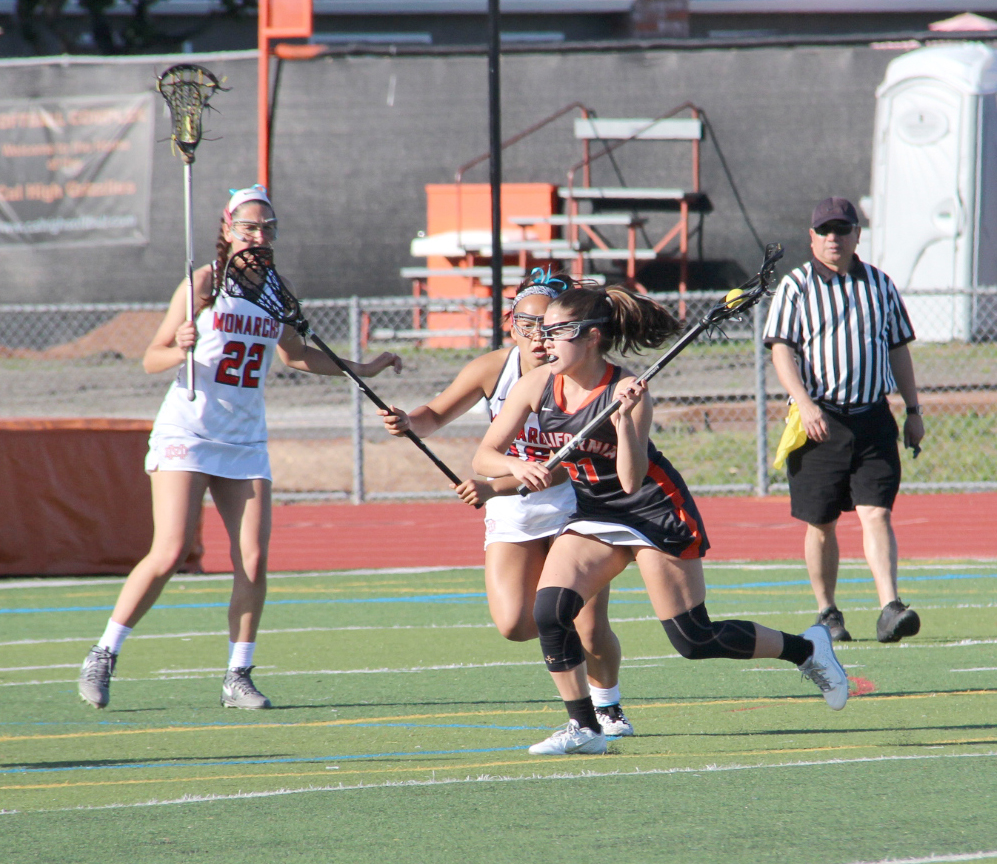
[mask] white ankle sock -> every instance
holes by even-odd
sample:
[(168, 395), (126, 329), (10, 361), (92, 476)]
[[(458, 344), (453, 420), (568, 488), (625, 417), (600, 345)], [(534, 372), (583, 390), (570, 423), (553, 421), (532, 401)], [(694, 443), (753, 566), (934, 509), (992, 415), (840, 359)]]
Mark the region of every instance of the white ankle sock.
[(238, 642), (234, 643), (229, 641), (229, 660), (228, 669), (246, 668), (252, 665), (252, 660), (256, 645), (256, 642)]
[(131, 632), (133, 628), (127, 627), (109, 619), (104, 633), (98, 642), (98, 646), (103, 649), (107, 650), (116, 655), (118, 654), (124, 641)]
[(620, 691), (619, 684), (615, 685), (611, 688), (602, 688), (594, 686), (590, 684), (590, 691), (594, 707), (604, 707), (620, 703)]

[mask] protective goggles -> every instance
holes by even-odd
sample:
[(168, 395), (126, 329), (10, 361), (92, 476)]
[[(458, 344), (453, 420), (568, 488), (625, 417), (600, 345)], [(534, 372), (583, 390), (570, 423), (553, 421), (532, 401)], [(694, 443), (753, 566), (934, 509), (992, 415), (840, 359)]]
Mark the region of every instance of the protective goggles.
[(512, 324), (514, 331), (524, 338), (532, 340), (541, 333), (543, 319), (543, 315), (537, 316), (521, 313), (512, 315)]
[(580, 337), (583, 332), (594, 326), (609, 322), (609, 318), (604, 317), (596, 319), (587, 319), (576, 321), (563, 322), (540, 326), (540, 335), (542, 340), (567, 341), (572, 341)]
[(813, 230), (820, 236), (826, 236), (832, 233), (839, 237), (844, 237), (851, 234), (855, 226), (848, 222), (838, 221), (833, 221), (822, 224)]
[(254, 234), (265, 240), (272, 242), (276, 240), (278, 232), (278, 220), (274, 218), (259, 222), (240, 220), (233, 220), (230, 224), (230, 229), (235, 238), (247, 243), (251, 238), (247, 235)]

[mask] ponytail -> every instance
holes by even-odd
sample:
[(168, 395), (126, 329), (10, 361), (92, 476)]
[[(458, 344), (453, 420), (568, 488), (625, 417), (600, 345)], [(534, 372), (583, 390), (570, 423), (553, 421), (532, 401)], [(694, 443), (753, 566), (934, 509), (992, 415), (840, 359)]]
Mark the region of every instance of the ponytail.
[(613, 310), (612, 317), (613, 338), (611, 345), (623, 355), (642, 348), (657, 348), (682, 329), (682, 325), (669, 311), (652, 299), (622, 286), (606, 287), (606, 293)]
[(213, 305), (215, 299), (222, 291), (224, 284), (226, 266), (230, 256), (231, 244), (226, 240), (224, 231), (225, 221), (223, 216), (216, 242), (216, 257), (212, 269), (213, 273), (211, 297), (208, 305)]

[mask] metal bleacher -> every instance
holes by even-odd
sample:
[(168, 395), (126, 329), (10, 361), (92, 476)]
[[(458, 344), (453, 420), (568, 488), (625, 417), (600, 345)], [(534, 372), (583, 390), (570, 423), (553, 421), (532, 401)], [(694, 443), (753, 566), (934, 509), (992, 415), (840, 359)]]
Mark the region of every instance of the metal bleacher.
[[(700, 145), (705, 133), (700, 109), (688, 102), (657, 118), (597, 118), (591, 110), (576, 102), (503, 143), (507, 147), (574, 109), (581, 114), (573, 119), (573, 137), (582, 144), (583, 158), (568, 169), (565, 184), (545, 187), (552, 191), (541, 208), (506, 204), (507, 183), (503, 183), (503, 285), (508, 290), (535, 267), (560, 266), (578, 277), (625, 280), (640, 290), (640, 268), (651, 261), (665, 261), (677, 265), (677, 289), (680, 295), (680, 315), (684, 313), (684, 296), (688, 286), (690, 214), (709, 207), (700, 187)], [(460, 182), (465, 169), (487, 159), (487, 153), (459, 168), (453, 188), (457, 207), (455, 230), (413, 240), (412, 256), (428, 258), (426, 267), (403, 267), (400, 275), (413, 281), (413, 290), (418, 295), (453, 294), (458, 285), (466, 285), (466, 297), (491, 292), (491, 257), (490, 214), (461, 212), (462, 197), (469, 186)], [(624, 146), (688, 145), (690, 169), (678, 186), (592, 185), (592, 164)], [(656, 229), (648, 236), (651, 219)]]

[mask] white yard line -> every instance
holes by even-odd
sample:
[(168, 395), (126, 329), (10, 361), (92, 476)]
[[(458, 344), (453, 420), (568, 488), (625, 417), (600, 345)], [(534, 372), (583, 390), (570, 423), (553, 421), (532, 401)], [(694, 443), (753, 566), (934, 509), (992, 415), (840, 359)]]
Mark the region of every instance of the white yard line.
[(80, 663), (72, 663), (68, 664), (62, 664), (40, 665), (13, 667), (6, 667), (0, 668), (0, 672), (15, 672), (39, 670), (52, 669), (79, 668)]
[[(323, 633), (361, 631), (433, 630), (438, 631), (470, 629), (495, 629), (492, 623), (464, 623), (460, 624), (394, 625), (355, 625), (335, 627), (313, 627), (260, 629), (259, 635), (275, 635), (301, 633)], [(175, 639), (186, 640), (194, 638), (227, 636), (226, 630), (211, 630), (156, 634), (131, 634), (128, 641), (141, 640)], [(95, 635), (51, 638), (47, 639), (28, 639), (0, 641), (0, 647), (24, 645), (41, 645), (71, 643), (94, 643)], [(766, 616), (788, 615), (811, 616), (815, 614), (813, 609), (792, 610), (725, 610), (721, 617), (754, 618)], [(961, 609), (992, 609), (996, 604), (987, 604), (927, 605), (917, 605), (918, 610)], [(650, 622), (659, 621), (654, 615), (629, 617), (609, 617), (612, 624)], [(878, 646), (853, 646), (836, 642), (835, 651), (875, 648)], [(936, 647), (928, 644), (903, 643), (899, 647)], [(844, 609), (847, 611), (876, 611), (871, 606), (868, 610)], [(960, 644), (990, 644), (967, 641)]]
[(994, 851), (946, 855), (937, 855), (933, 854), (927, 857), (897, 859), (893, 858), (881, 859), (877, 861), (857, 862), (851, 864), (948, 864), (948, 862), (958, 862), (977, 861), (992, 858), (997, 858), (997, 850)]
[[(335, 676), (344, 675), (409, 674), (443, 671), (540, 666), (543, 662), (539, 659), (524, 661), (499, 661), (476, 663), (455, 663), (407, 667), (395, 667), (267, 671), (267, 677), (282, 676), (327, 675)], [(922, 649), (948, 649), (992, 645), (997, 643), (997, 639), (983, 640), (963, 640), (948, 643), (858, 646), (836, 645), (836, 652), (874, 650), (888, 651)], [(164, 670), (159, 675), (141, 678), (117, 677), (116, 681), (139, 682), (178, 680), (198, 680), (217, 676), (218, 672), (208, 675), (184, 674), (187, 670)], [(678, 653), (670, 653), (662, 655), (624, 657), (625, 664), (636, 664), (684, 659)], [(0, 687), (70, 684), (76, 682), (76, 678), (40, 681), (0, 682)], [(783, 671), (778, 669), (768, 669), (759, 667), (742, 671)], [(861, 664), (845, 664), (847, 668), (856, 668)], [(785, 671), (797, 671), (791, 666), (787, 666)], [(631, 665), (627, 668), (641, 668)]]
[[(432, 779), (318, 786), (313, 786), (303, 789), (283, 789), (221, 795), (186, 795), (176, 799), (156, 800), (135, 803), (43, 809), (22, 812), (29, 813), (44, 813), (136, 808), (209, 803), (217, 801), (242, 800), (324, 792), (368, 791), (385, 788), (447, 786), (486, 783), (517, 783), (629, 777), (639, 778), (666, 775), (706, 775), (738, 771), (751, 771), (821, 767), (831, 765), (842, 766), (889, 762), (989, 758), (997, 757), (997, 751), (978, 753), (906, 755), (810, 760), (758, 765), (721, 765), (713, 764), (696, 768), (678, 768), (599, 772), (588, 770), (576, 772), (560, 772), (549, 775), (509, 776), (493, 775), (448, 779)], [(976, 860), (997, 854), (993, 852), (968, 853), (976, 857), (949, 856), (899, 860), (887, 858), (880, 862), (853, 862), (859, 864), (920, 864)], [(11, 810), (0, 810), (0, 816), (18, 815), (23, 811)]]
[[(267, 573), (268, 579), (298, 579), (302, 578), (401, 575), (431, 573), (452, 570), (474, 570), (483, 571), (483, 565), (453, 565), (449, 566), (374, 568), (367, 569)], [(0, 590), (31, 588), (57, 588), (124, 584), (126, 576), (111, 576), (100, 578), (42, 578), (0, 581)], [(793, 561), (767, 563), (733, 560), (703, 564), (706, 571), (736, 568), (752, 571), (771, 571), (801, 568), (801, 562)], [(940, 564), (925, 564), (901, 561), (900, 567), (924, 570), (943, 570), (990, 567), (997, 563), (997, 559), (962, 559)], [(170, 581), (192, 583), (231, 580), (232, 573), (190, 575), (175, 575)], [(862, 560), (843, 561), (839, 565), (839, 570), (868, 570), (868, 565)], [(627, 569), (636, 571), (631, 564)]]

